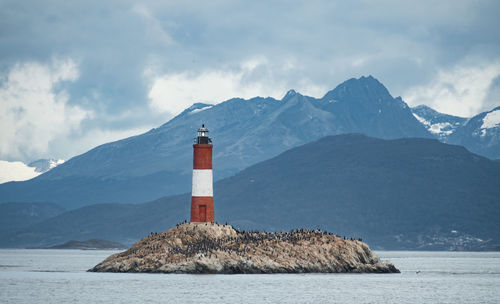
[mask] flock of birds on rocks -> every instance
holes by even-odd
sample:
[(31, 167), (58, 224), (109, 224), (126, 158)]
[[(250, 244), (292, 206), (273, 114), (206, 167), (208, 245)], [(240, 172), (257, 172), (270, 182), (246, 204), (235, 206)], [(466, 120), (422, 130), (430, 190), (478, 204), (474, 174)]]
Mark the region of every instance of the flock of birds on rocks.
[[(213, 222), (183, 227), (187, 222), (177, 223), (176, 228), (181, 227), (186, 229), (173, 229), (174, 234), (166, 232), (159, 233), (153, 232), (137, 246), (133, 246), (129, 251), (137, 257), (143, 258), (149, 255), (158, 255), (163, 256), (172, 262), (189, 259), (196, 256), (200, 258), (205, 257), (218, 259), (219, 255), (239, 256), (250, 257), (255, 254), (267, 256), (271, 258), (278, 258), (285, 255), (289, 258), (308, 259), (311, 254), (317, 255), (342, 254), (347, 240), (356, 241), (362, 240), (337, 236), (324, 230), (295, 229), (288, 232), (260, 232), (255, 230), (247, 231), (236, 229), (236, 235), (217, 237), (192, 237), (197, 229), (201, 229), (199, 225), (227, 228), (233, 228), (229, 225)], [(318, 252), (301, 252), (300, 247), (306, 243), (312, 245), (316, 245)], [(175, 238), (189, 240), (177, 245), (171, 241)], [(333, 250), (329, 243), (337, 243), (338, 250)]]
[(114, 254), (90, 270), (96, 272), (132, 272), (175, 273), (222, 273), (226, 274), (245, 273), (328, 273), (352, 272), (389, 273), (400, 272), (391, 263), (380, 261), (367, 245), (358, 239), (348, 239), (322, 230), (296, 229), (286, 232), (264, 232), (235, 229), (230, 225), (215, 222), (207, 223), (191, 223), (183, 222), (166, 231), (159, 233), (153, 233), (137, 242), (127, 251)]

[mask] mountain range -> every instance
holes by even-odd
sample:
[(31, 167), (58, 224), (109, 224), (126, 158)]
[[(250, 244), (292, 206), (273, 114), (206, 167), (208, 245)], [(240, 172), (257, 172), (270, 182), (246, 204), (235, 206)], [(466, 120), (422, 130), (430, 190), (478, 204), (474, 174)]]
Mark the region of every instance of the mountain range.
[(421, 105), (411, 109), (414, 115), (437, 139), (444, 142), (463, 146), (473, 152), (487, 157), (493, 159), (500, 159), (500, 107), (497, 107), (490, 111), (484, 112), (468, 119), (440, 113), (429, 107)]
[(495, 111), (482, 113), (470, 119), (441, 114), (426, 107), (411, 108), (399, 97), (394, 98), (378, 80), (370, 76), (347, 80), (320, 98), (307, 97), (291, 90), (280, 100), (258, 97), (247, 100), (236, 98), (214, 105), (197, 103), (163, 125), (146, 133), (99, 146), (81, 155), (74, 157), (63, 164), (29, 181), (0, 184), (0, 202), (54, 202), (68, 209), (99, 203), (131, 203), (148, 201), (162, 196), (182, 193), (190, 191), (192, 147), (197, 128), (203, 123), (210, 129), (214, 143), (214, 179), (218, 180), (235, 174), (244, 168), (275, 156), (286, 150), (329, 135), (352, 133), (362, 133), (376, 138), (389, 139), (414, 137), (423, 138), (437, 138), (443, 142), (461, 144), (475, 152), (493, 158), (500, 158), (499, 138), (500, 126), (490, 118), (488, 128), (483, 128), (485, 117), (496, 117)]
[[(434, 139), (412, 138), (385, 140), (358, 134), (348, 134), (326, 137), (289, 150), (275, 157), (253, 165), (232, 176), (216, 182), (214, 186), (215, 218), (222, 223), (227, 222), (242, 229), (287, 230), (304, 227), (325, 229), (341, 236), (361, 238), (377, 249), (500, 250), (500, 163), (472, 153), (460, 146), (445, 144)], [(48, 246), (74, 239), (102, 238), (130, 244), (148, 233), (162, 231), (189, 217), (190, 193), (161, 198), (144, 204), (99, 204), (68, 211), (0, 236), (0, 247)]]

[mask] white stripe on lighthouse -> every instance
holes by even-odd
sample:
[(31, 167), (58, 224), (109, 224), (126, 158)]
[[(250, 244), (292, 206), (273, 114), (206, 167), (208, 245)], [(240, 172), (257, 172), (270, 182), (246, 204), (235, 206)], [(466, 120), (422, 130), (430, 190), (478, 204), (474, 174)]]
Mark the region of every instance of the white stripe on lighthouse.
[(193, 169), (192, 190), (192, 196), (213, 196), (212, 177), (212, 169)]

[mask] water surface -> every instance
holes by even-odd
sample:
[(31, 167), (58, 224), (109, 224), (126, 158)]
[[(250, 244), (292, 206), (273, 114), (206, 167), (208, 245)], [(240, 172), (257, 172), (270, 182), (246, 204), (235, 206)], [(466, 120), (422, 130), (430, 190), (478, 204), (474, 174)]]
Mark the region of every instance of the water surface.
[(110, 251), (57, 250), (0, 250), (0, 303), (7, 303), (279, 303), (500, 303), (500, 253), (428, 252), (376, 252), (383, 259), (389, 259), (401, 270), (402, 274), (283, 274), (261, 275), (201, 275), (89, 273), (85, 271), (115, 252)]

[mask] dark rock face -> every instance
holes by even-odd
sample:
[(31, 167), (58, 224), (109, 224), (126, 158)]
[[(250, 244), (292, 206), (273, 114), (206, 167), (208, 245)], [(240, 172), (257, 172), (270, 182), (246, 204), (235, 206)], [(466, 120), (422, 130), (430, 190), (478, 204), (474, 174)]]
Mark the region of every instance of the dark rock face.
[(164, 273), (188, 273), (197, 274), (212, 273), (227, 274), (260, 273), (394, 273), (400, 272), (391, 263), (382, 261), (370, 250), (366, 244), (358, 240), (347, 240), (322, 231), (300, 230), (283, 233), (245, 232), (235, 230), (231, 226), (214, 223), (187, 223), (158, 234), (153, 234), (136, 243), (127, 251), (113, 255), (89, 271), (98, 272), (141, 272)]

